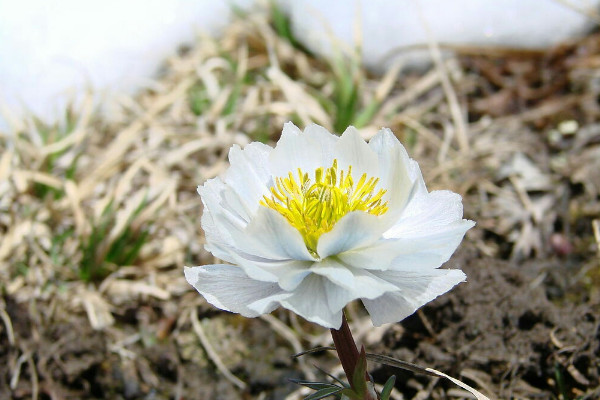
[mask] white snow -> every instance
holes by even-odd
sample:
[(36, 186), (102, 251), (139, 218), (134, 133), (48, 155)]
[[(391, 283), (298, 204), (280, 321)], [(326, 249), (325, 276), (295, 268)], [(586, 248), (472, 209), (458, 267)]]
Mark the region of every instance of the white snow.
[(149, 82), (165, 59), (176, 52), (179, 45), (192, 42), (198, 33), (217, 34), (229, 22), (232, 12), (229, 2), (246, 8), (253, 0), (218, 1), (202, 0), (63, 0), (56, 1), (37, 0), (0, 0), (0, 97), (4, 110), (16, 118), (28, 110), (47, 122), (51, 122), (61, 117), (68, 102), (81, 97), (90, 88), (97, 98), (114, 94), (131, 93)]
[(381, 71), (395, 57), (405, 57), (409, 64), (419, 63), (429, 57), (428, 50), (417, 52), (408, 50), (416, 47), (427, 48), (428, 41), (432, 40), (440, 44), (495, 46), (536, 49), (550, 46), (581, 36), (594, 25), (592, 19), (585, 15), (584, 10), (590, 10), (597, 13), (600, 0), (396, 0), (331, 0), (327, 1), (311, 0), (298, 1), (288, 0), (286, 5), (290, 13), (295, 33), (313, 51), (326, 55), (331, 51), (331, 34), (351, 49), (355, 42), (356, 30), (360, 25), (363, 61), (368, 67)]
[[(0, 107), (10, 118), (3, 119), (0, 111), (0, 131), (7, 128), (6, 121), (12, 118), (18, 120), (29, 111), (48, 122), (56, 121), (64, 112), (65, 105), (72, 99), (81, 98), (86, 89), (92, 89), (96, 97), (131, 93), (148, 83), (155, 75), (161, 63), (183, 43), (192, 42), (199, 32), (215, 35), (231, 20), (230, 2), (248, 10), (255, 0), (212, 1), (208, 0), (56, 0), (0, 0)], [(380, 71), (389, 61), (386, 56), (408, 46), (427, 44), (428, 29), (434, 39), (440, 43), (508, 46), (532, 48), (544, 47), (582, 35), (593, 24), (589, 18), (564, 4), (568, 3), (577, 7), (598, 9), (600, 0), (399, 0), (353, 0), (305, 1), (279, 0), (289, 12), (298, 38), (311, 49), (325, 55), (330, 52), (331, 38), (328, 30), (348, 45), (353, 46), (357, 19), (362, 25), (363, 60), (368, 67)], [(419, 56), (409, 55), (409, 62), (420, 62)]]

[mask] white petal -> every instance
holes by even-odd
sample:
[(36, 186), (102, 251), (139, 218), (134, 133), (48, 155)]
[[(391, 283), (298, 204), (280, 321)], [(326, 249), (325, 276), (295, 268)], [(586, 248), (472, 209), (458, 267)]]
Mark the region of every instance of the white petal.
[(355, 288), (355, 281), (354, 276), (350, 269), (332, 258), (328, 258), (315, 263), (311, 266), (311, 272), (327, 278), (328, 280), (337, 285), (348, 288)]
[(336, 143), (336, 152), (338, 160), (338, 167), (346, 171), (351, 164), (352, 168), (352, 176), (356, 183), (363, 173), (366, 173), (368, 177), (375, 177), (379, 176), (379, 169), (377, 156), (353, 126), (349, 126)]
[[(467, 220), (461, 220), (425, 237), (419, 238), (405, 239), (401, 242), (406, 243), (406, 247), (414, 250), (413, 252), (404, 254), (393, 260), (391, 267), (393, 269), (402, 269), (412, 265), (412, 268), (423, 267), (431, 267), (436, 268), (448, 261), (462, 240), (467, 230), (474, 226), (474, 222)], [(429, 261), (437, 259), (435, 263)]]
[(417, 270), (421, 268), (434, 269), (439, 267), (448, 260), (460, 243), (466, 231), (473, 226), (473, 221), (459, 220), (431, 231), (428, 236), (420, 237), (405, 237), (390, 239), (384, 239), (364, 247), (351, 250), (337, 255), (338, 258), (349, 266), (371, 270), (386, 270), (390, 269), (399, 270)]
[(310, 267), (311, 263), (306, 262), (292, 261), (283, 268), (277, 267), (271, 267), (270, 271), (278, 277), (278, 282), (281, 288), (287, 291), (292, 291), (296, 289), (306, 277), (310, 275), (311, 272)]
[[(309, 253), (299, 232), (289, 224), (285, 218), (275, 211), (261, 205), (248, 223), (227, 200), (226, 194), (236, 195), (229, 186), (225, 185), (219, 178), (208, 180), (203, 186), (198, 188), (205, 206), (203, 216), (203, 226), (207, 240), (206, 249), (221, 259), (234, 263), (234, 256), (230, 253), (235, 252), (247, 259), (256, 258), (270, 260), (304, 260), (313, 261), (314, 257)], [(252, 275), (262, 279), (267, 279), (267, 277)]]
[(422, 173), (418, 164), (414, 159), (410, 159), (408, 165), (407, 170), (408, 168), (408, 174), (411, 181), (420, 186), (419, 190), (427, 193), (427, 190), (425, 182), (423, 178)]
[[(201, 220), (206, 239), (205, 249), (217, 257), (225, 261), (236, 264), (235, 254), (241, 254), (246, 257), (248, 253), (239, 248), (234, 237), (243, 237), (246, 228), (248, 223), (241, 216), (231, 209), (229, 205), (224, 199), (224, 194), (227, 190), (231, 192), (231, 188), (225, 185), (220, 178), (215, 178), (205, 182), (203, 186), (198, 187), (198, 191), (201, 195), (204, 206), (203, 214)], [(268, 280), (266, 276), (255, 276), (259, 279)]]
[(198, 187), (198, 192), (200, 193), (204, 207), (201, 220), (202, 227), (205, 233), (206, 243), (205, 248), (215, 256), (221, 259), (229, 262), (233, 262), (228, 255), (233, 248), (233, 240), (231, 236), (225, 228), (222, 221), (229, 220), (229, 224), (236, 225), (240, 228), (246, 224), (237, 215), (227, 211), (222, 207), (222, 192), (226, 187), (220, 178), (214, 178), (205, 182), (203, 186)]
[(337, 258), (346, 264), (354, 268), (382, 270), (387, 270), (395, 258), (411, 250), (403, 245), (402, 240), (396, 239), (382, 239), (372, 244), (361, 248), (353, 249), (349, 251), (343, 252), (337, 255)]
[(335, 145), (339, 139), (339, 137), (329, 132), (328, 130), (321, 126), (316, 124), (310, 124), (304, 129), (304, 133), (315, 146), (312, 151), (319, 153), (320, 162), (320, 166), (327, 167), (331, 166), (335, 157)]
[(342, 320), (342, 311), (335, 312), (331, 312), (328, 305), (327, 294), (326, 279), (315, 274), (311, 274), (302, 282), (294, 292), (292, 296), (280, 301), (281, 305), (308, 320), (328, 328), (340, 329)]
[(319, 141), (319, 134), (310, 136), (304, 135), (293, 123), (289, 122), (284, 125), (282, 135), (277, 144), (269, 156), (269, 165), (273, 177), (282, 177), (287, 176), (291, 172), (295, 176), (299, 168), (306, 172), (312, 173), (316, 168), (322, 167), (321, 147), (323, 143)]
[(389, 201), (389, 211), (383, 216), (395, 222), (406, 205), (410, 200), (412, 195), (415, 179), (409, 175), (409, 170), (411, 167), (411, 161), (406, 150), (395, 136), (389, 129), (386, 128), (379, 131), (369, 142), (369, 146), (377, 155), (379, 166), (380, 187), (387, 190), (385, 199)]
[(239, 200), (243, 203), (243, 207), (252, 215), (259, 206), (259, 203), (263, 196), (269, 193), (268, 188), (272, 180), (271, 173), (268, 166), (268, 157), (273, 148), (258, 142), (254, 142), (246, 146), (242, 151), (239, 146), (235, 145), (230, 149), (229, 156), (230, 166), (224, 176), (223, 181), (235, 191)]
[(239, 230), (234, 226), (231, 225), (227, 227), (233, 239), (235, 247), (246, 253), (258, 256), (266, 259), (279, 260), (287, 260), (291, 259), (309, 261), (314, 261), (314, 257), (307, 250), (301, 235), (285, 218), (276, 211), (266, 207), (260, 207), (253, 218), (244, 230)]
[(345, 266), (334, 260), (329, 260), (327, 268), (313, 268), (312, 271), (327, 278), (324, 282), (325, 290), (327, 294), (327, 300), (330, 311), (335, 313), (343, 309), (349, 302), (359, 298), (365, 298), (372, 299), (380, 296), (389, 291), (397, 290), (396, 286), (372, 274), (368, 271), (361, 269), (356, 269)]
[(252, 278), (265, 281), (278, 282), (281, 288), (288, 291), (294, 290), (311, 271), (312, 262), (293, 260), (277, 260), (263, 259), (246, 254), (232, 253), (233, 263), (238, 265), (243, 268), (247, 275)]
[(223, 221), (235, 226), (239, 229), (244, 228), (247, 224), (248, 220), (243, 217), (245, 213), (244, 209), (238, 207), (240, 203), (236, 200), (232, 205), (226, 200), (225, 193), (230, 191), (235, 196), (231, 188), (226, 185), (219, 177), (207, 181), (197, 189), (201, 197), (204, 207), (204, 212), (208, 211), (212, 214), (215, 224), (222, 230)]
[(216, 307), (228, 311), (238, 313), (246, 317), (255, 317), (263, 313), (271, 312), (278, 304), (270, 303), (262, 308), (261, 312), (248, 308), (248, 305), (263, 299), (282, 294), (282, 290), (277, 283), (259, 281), (248, 277), (241, 268), (229, 265), (206, 265), (198, 267), (185, 267), (184, 271), (186, 279), (210, 303)]
[(434, 191), (430, 193), (420, 191), (407, 206), (404, 210), (401, 217), (391, 229), (385, 233), (385, 237), (424, 237), (437, 232), (445, 227), (458, 221), (462, 221), (463, 213), (462, 199), (461, 196), (450, 191)]
[(383, 236), (392, 239), (399, 239), (403, 250), (393, 262), (392, 269), (416, 268), (420, 267), (429, 268), (436, 268), (448, 260), (460, 243), (467, 230), (474, 226), (474, 222), (462, 219), (463, 211), (461, 199), (459, 195), (449, 191), (435, 191), (428, 194), (424, 185), (419, 183), (417, 192), (404, 209), (400, 218)]
[(334, 255), (356, 248), (364, 247), (375, 242), (382, 237), (382, 233), (387, 228), (382, 223), (380, 217), (360, 211), (354, 211), (341, 218), (334, 226), (332, 230), (320, 236), (317, 245), (317, 252), (322, 259)]
[(272, 312), (272, 311), (280, 306), (280, 302), (285, 299), (291, 296), (293, 294), (290, 292), (281, 292), (258, 300), (253, 302), (248, 305), (248, 309), (252, 310), (261, 315)]
[(429, 270), (424, 273), (387, 271), (383, 272), (374, 272), (377, 276), (397, 286), (399, 290), (395, 292), (389, 292), (373, 300), (363, 299), (363, 303), (371, 316), (374, 325), (379, 326), (386, 323), (398, 322), (415, 312), (420, 307), (448, 291), (458, 283), (465, 281), (466, 277), (462, 271), (456, 270), (435, 269)]
[(243, 225), (247, 224), (250, 220), (255, 212), (255, 209), (261, 204), (251, 205), (244, 198), (244, 193), (239, 194), (233, 186), (226, 186), (221, 192), (221, 207), (225, 210), (231, 212), (229, 213), (241, 221)]
[(225, 232), (220, 231), (214, 221), (212, 214), (206, 208), (201, 217), (201, 225), (205, 233), (206, 244), (205, 245), (205, 250), (209, 252), (219, 259), (232, 263), (234, 263), (229, 253), (235, 250), (233, 246), (231, 237)]
[(388, 267), (387, 270), (402, 271), (417, 271), (437, 269), (447, 261), (448, 261), (448, 256), (433, 251), (421, 250), (420, 252), (416, 252), (409, 254), (405, 254), (398, 257), (393, 260)]
[(352, 291), (336, 285), (328, 280), (323, 281), (325, 291), (327, 298), (327, 305), (330, 312), (335, 313), (339, 312), (350, 302), (358, 298)]
[(273, 210), (261, 206), (249, 225), (224, 207), (220, 197), (224, 191), (229, 188), (217, 178), (207, 182), (204, 186), (199, 188), (205, 207), (202, 219), (207, 241), (205, 248), (217, 257), (234, 264), (242, 266), (247, 275), (255, 279), (266, 281), (279, 282), (281, 286), (291, 291), (309, 272), (310, 264), (301, 260), (315, 261), (308, 251), (301, 236), (283, 217)]

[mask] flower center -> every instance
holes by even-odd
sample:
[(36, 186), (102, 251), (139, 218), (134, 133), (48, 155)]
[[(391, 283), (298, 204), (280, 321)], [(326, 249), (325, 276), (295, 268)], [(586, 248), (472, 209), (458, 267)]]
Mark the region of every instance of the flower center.
[(382, 189), (375, 191), (379, 178), (368, 177), (365, 172), (355, 184), (351, 174), (353, 168), (348, 166), (348, 171), (338, 170), (337, 160), (334, 159), (331, 167), (327, 168), (320, 167), (315, 170), (313, 182), (306, 173), (299, 168), (296, 176), (291, 172), (285, 177), (276, 177), (275, 185), (270, 188), (271, 197), (264, 196), (260, 204), (275, 210), (285, 217), (301, 234), (308, 250), (314, 255), (319, 256), (316, 250), (318, 239), (322, 234), (330, 231), (338, 220), (350, 212), (355, 211), (362, 211), (375, 215), (383, 215), (388, 209), (388, 202), (383, 202), (382, 198), (386, 191)]

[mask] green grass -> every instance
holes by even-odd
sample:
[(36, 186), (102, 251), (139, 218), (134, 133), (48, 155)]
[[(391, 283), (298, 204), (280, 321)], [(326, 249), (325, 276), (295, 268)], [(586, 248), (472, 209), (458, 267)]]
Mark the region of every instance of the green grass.
[(271, 23), (277, 35), (286, 40), (294, 47), (310, 55), (310, 53), (296, 38), (294, 34), (291, 26), (291, 22), (289, 18), (279, 5), (274, 1), (270, 1), (270, 15)]
[[(243, 89), (245, 85), (253, 85), (255, 82), (247, 72), (243, 74), (239, 74), (239, 63), (226, 53), (222, 53), (223, 58), (227, 60), (231, 68), (229, 71), (223, 71), (219, 79), (225, 86), (228, 85), (231, 87), (231, 91), (221, 113), (221, 116), (228, 116), (233, 114), (236, 110), (239, 100), (243, 93)], [(188, 105), (190, 109), (196, 116), (200, 116), (209, 110), (213, 103), (201, 81), (197, 81), (187, 92), (188, 101)]]
[(222, 113), (223, 116), (227, 116), (233, 114), (235, 110), (242, 92), (243, 84), (251, 84), (253, 83), (249, 78), (245, 72), (241, 77), (238, 69), (240, 68), (239, 64), (228, 55), (224, 55), (224, 58), (227, 59), (231, 67), (231, 76), (227, 76), (226, 79), (228, 81), (233, 81), (233, 87)]
[(199, 82), (191, 87), (188, 91), (188, 102), (190, 110), (197, 116), (201, 115), (210, 108), (211, 101), (206, 91), (203, 86)]
[[(58, 142), (73, 133), (76, 125), (76, 118), (72, 110), (67, 109), (64, 116), (63, 124), (48, 125), (39, 120), (35, 120), (35, 124), (43, 145), (46, 146)], [(57, 162), (61, 156), (72, 148), (69, 147), (63, 150), (48, 154), (38, 170), (54, 176), (60, 175), (60, 171), (57, 171)], [(65, 195), (64, 190), (59, 189), (37, 182), (33, 186), (33, 194), (40, 199), (44, 199), (49, 196), (54, 200), (58, 200)], [(68, 180), (74, 177), (77, 167), (77, 162), (80, 156), (75, 156), (73, 161), (64, 172), (64, 178)]]
[(353, 124), (357, 114), (360, 89), (360, 75), (358, 72), (358, 66), (340, 54), (330, 63), (334, 77), (335, 88), (333, 96), (333, 100), (336, 107), (336, 114), (334, 122), (334, 130), (337, 132), (343, 132), (348, 126)]
[(65, 244), (68, 239), (72, 238), (75, 234), (75, 229), (71, 227), (64, 231), (56, 234), (52, 236), (50, 249), (49, 254), (50, 258), (55, 266), (59, 266), (64, 262), (63, 257), (63, 249)]
[(95, 223), (89, 236), (82, 239), (80, 249), (83, 256), (78, 271), (80, 279), (87, 282), (93, 282), (100, 281), (121, 266), (131, 265), (137, 261), (141, 248), (146, 242), (150, 233), (148, 228), (133, 229), (131, 224), (144, 208), (147, 203), (144, 199), (130, 217), (123, 232), (112, 242), (109, 237), (110, 232), (117, 222), (112, 201), (104, 210), (99, 220)]
[[(366, 104), (362, 104), (364, 88), (363, 82), (367, 79), (365, 70), (360, 63), (360, 48), (355, 48), (352, 55), (344, 54), (339, 48), (334, 47), (332, 56), (324, 64), (328, 81), (334, 86), (331, 95), (323, 95), (322, 88), (296, 75), (293, 69), (285, 72), (294, 80), (304, 81), (306, 88), (314, 98), (318, 100), (328, 114), (332, 116), (333, 126), (335, 132), (341, 133), (350, 125), (360, 128), (369, 124), (381, 107), (382, 99), (375, 98)], [(222, 116), (231, 116), (235, 113), (246, 88), (257, 84), (259, 80), (266, 79), (266, 68), (261, 68), (250, 71), (241, 72), (239, 62), (235, 55), (228, 52), (222, 52), (218, 54), (230, 64), (229, 69), (219, 71), (218, 79), (223, 88), (229, 87), (231, 91), (221, 113)], [(269, 16), (271, 25), (276, 34), (283, 40), (288, 42), (298, 51), (303, 53), (312, 58), (312, 54), (298, 42), (293, 33), (289, 18), (277, 4), (271, 3)], [(192, 112), (198, 116), (202, 115), (211, 108), (212, 102), (202, 82), (198, 81), (188, 92), (188, 104)], [(259, 141), (266, 141), (270, 138), (260, 134), (254, 135)], [(305, 122), (298, 119), (299, 126)], [(292, 114), (289, 119), (294, 119)]]

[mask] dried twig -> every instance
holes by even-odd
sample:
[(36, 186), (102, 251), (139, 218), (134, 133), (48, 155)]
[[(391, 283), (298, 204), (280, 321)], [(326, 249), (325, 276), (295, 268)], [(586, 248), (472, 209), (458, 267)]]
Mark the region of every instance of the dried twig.
[(244, 390), (247, 386), (246, 384), (230, 372), (210, 343), (198, 319), (196, 310), (192, 309), (190, 312), (190, 316), (193, 328), (207, 354), (217, 368), (225, 378), (238, 388)]

